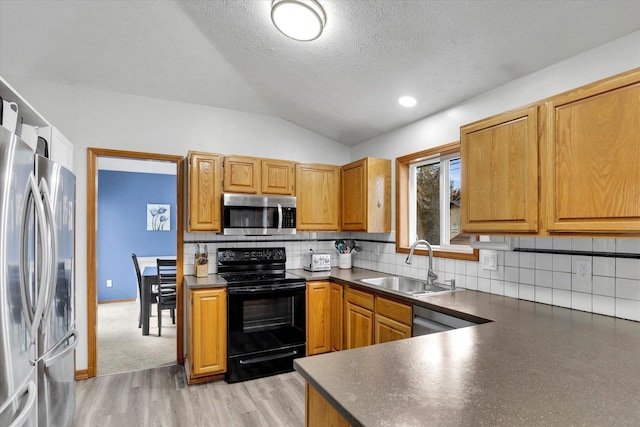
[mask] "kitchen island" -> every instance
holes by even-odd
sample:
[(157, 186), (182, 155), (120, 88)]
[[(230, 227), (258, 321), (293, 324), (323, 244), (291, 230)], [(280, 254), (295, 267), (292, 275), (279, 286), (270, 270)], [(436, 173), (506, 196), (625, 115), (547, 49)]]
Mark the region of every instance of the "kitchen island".
[[(382, 344), (299, 359), (294, 362), (295, 368), (315, 391), (349, 423), (356, 426), (492, 425), (637, 425), (640, 421), (640, 323), (469, 290), (458, 292), (404, 299), (436, 310), (492, 320), (485, 324)], [(325, 277), (361, 286), (359, 278), (374, 272), (354, 268), (353, 272), (326, 272)], [(322, 273), (308, 274), (308, 280), (322, 279)]]

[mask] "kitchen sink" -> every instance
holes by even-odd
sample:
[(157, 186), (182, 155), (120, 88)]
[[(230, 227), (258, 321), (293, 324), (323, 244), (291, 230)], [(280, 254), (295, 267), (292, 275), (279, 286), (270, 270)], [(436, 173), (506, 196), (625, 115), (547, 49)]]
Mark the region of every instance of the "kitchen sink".
[(449, 292), (452, 290), (448, 287), (437, 284), (429, 284), (424, 280), (423, 280), (400, 276), (384, 276), (386, 277), (381, 277), (362, 279), (360, 281), (367, 284), (383, 287), (387, 289), (394, 290), (403, 293), (413, 295), (421, 295), (444, 292)]

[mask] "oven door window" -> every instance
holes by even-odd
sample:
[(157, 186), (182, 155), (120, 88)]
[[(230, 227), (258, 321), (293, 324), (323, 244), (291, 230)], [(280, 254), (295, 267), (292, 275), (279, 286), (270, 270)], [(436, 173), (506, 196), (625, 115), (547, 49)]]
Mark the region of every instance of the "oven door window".
[(304, 289), (289, 291), (274, 291), (257, 295), (247, 294), (238, 295), (230, 293), (228, 301), (229, 307), (229, 322), (228, 349), (229, 355), (238, 355), (262, 351), (275, 348), (305, 343), (305, 291)]
[(278, 211), (277, 207), (248, 207), (228, 206), (224, 208), (223, 219), (223, 227), (228, 228), (257, 229), (274, 228), (278, 228)]

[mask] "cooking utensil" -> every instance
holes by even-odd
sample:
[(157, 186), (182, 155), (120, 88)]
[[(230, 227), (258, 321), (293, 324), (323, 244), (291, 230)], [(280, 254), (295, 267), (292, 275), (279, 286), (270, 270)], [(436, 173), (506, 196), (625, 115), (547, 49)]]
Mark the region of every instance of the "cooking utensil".
[(355, 245), (352, 249), (351, 247), (351, 252), (355, 251), (357, 253), (362, 251), (360, 250), (362, 250), (360, 246)]

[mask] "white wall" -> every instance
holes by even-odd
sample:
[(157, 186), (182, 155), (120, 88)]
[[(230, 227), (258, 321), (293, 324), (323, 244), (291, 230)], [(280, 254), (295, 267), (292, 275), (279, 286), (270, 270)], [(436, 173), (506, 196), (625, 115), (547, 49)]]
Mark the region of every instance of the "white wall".
[[(503, 112), (529, 104), (551, 96), (640, 66), (640, 30), (624, 37), (553, 65), (540, 71), (521, 78), (448, 109), (391, 132), (372, 139), (354, 147), (351, 152), (352, 160), (368, 156), (392, 159), (407, 154), (416, 152), (447, 143), (458, 141), (460, 137), (459, 130), (460, 126)], [(392, 200), (395, 200), (395, 164), (393, 164), (392, 193)], [(419, 100), (419, 102), (428, 102), (428, 100)], [(392, 212), (395, 217), (395, 205)], [(395, 219), (391, 221), (395, 228)]]
[(87, 326), (86, 215), (86, 164), (87, 148), (92, 147), (167, 154), (184, 156), (190, 150), (229, 154), (247, 155), (332, 164), (346, 164), (350, 159), (348, 147), (286, 121), (271, 117), (183, 103), (31, 80), (9, 75), (2, 76), (49, 121), (57, 126), (74, 145), (74, 167), (77, 181), (76, 260), (76, 317), (81, 338), (77, 350), (76, 369), (81, 370), (88, 368)]

